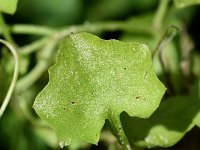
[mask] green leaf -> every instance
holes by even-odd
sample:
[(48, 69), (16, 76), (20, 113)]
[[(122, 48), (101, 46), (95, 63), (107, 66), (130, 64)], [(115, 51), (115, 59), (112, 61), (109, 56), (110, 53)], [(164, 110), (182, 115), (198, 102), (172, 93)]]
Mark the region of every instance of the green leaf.
[(177, 96), (166, 99), (159, 107), (152, 116), (147, 119), (142, 119), (134, 117), (131, 117), (124, 113), (121, 115), (121, 119), (123, 127), (128, 138), (131, 144), (143, 147), (157, 147), (155, 146), (167, 147), (171, 146), (175, 144), (190, 130), (197, 124), (200, 122), (200, 86), (199, 82), (198, 82), (191, 94), (187, 96)]
[(2, 50), (4, 49), (0, 49), (0, 50), (4, 52), (2, 55), (2, 57), (0, 59), (0, 73), (1, 71), (0, 78), (0, 103), (2, 103), (2, 101), (3, 101), (5, 97), (10, 84), (12, 79), (13, 63), (11, 63), (12, 59), (12, 57), (6, 52)]
[[(171, 82), (171, 91), (172, 89), (174, 93), (181, 93), (181, 90), (182, 92), (184, 86), (182, 73), (180, 67), (180, 54), (179, 49), (176, 48), (175, 42), (171, 42), (165, 47), (162, 53), (162, 56), (163, 62), (165, 66), (165, 71), (167, 72), (168, 76), (168, 78)], [(170, 60), (172, 61), (169, 61)]]
[(174, 2), (176, 6), (177, 7), (181, 8), (186, 7), (191, 5), (200, 4), (200, 0), (174, 0)]
[[(194, 119), (195, 126), (196, 124), (199, 128), (200, 126), (200, 109), (199, 111), (195, 118)], [(199, 78), (197, 84), (198, 89), (197, 87), (198, 90), (196, 90), (196, 95), (198, 95), (198, 103), (200, 103), (200, 78)], [(199, 107), (200, 107), (200, 106), (199, 105)]]
[(140, 35), (142, 32), (142, 35), (149, 35), (153, 34), (152, 27), (152, 21), (153, 17), (154, 17), (152, 13), (147, 13), (149, 14), (140, 15), (132, 17), (131, 17), (127, 20), (125, 26), (124, 24), (123, 30), (128, 32), (129, 33), (139, 33), (136, 35)]
[(57, 60), (53, 67), (50, 68), (49, 73), (49, 83), (37, 96), (33, 106), (39, 116), (47, 121), (57, 133), (59, 141), (65, 145), (81, 141), (86, 141), (95, 144), (98, 142), (100, 133), (106, 119), (117, 125), (116, 121), (122, 111), (126, 111), (130, 116), (144, 117), (148, 117), (158, 106), (161, 98), (164, 93), (165, 88), (161, 82), (157, 78), (152, 66), (150, 51), (146, 45), (137, 43), (125, 43), (115, 40), (103, 40), (95, 36), (88, 33), (80, 33), (76, 34), (73, 34), (64, 40), (60, 47)]
[(10, 14), (14, 14), (16, 10), (17, 6), (18, 0), (0, 0), (0, 12), (2, 12)]
[(46, 122), (39, 120), (36, 122), (35, 120), (36, 126), (34, 126), (34, 129), (33, 129), (36, 134), (40, 137), (41, 137), (42, 141), (43, 139), (45, 143), (49, 146), (53, 148), (56, 148), (57, 146), (57, 138), (55, 132), (50, 128)]
[(200, 62), (200, 54), (196, 52), (193, 52), (191, 55), (191, 70), (194, 76), (198, 78), (200, 77), (200, 66), (199, 68)]

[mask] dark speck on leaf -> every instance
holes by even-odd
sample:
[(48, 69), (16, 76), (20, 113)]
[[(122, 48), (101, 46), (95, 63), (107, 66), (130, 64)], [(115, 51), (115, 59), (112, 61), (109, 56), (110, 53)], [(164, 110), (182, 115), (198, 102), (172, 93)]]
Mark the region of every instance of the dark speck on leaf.
[(72, 105), (79, 104), (80, 101), (78, 100), (73, 100), (75, 101), (71, 101), (71, 103)]
[(125, 66), (124, 70), (128, 69), (126, 68)]
[(147, 77), (148, 72), (146, 71), (144, 75), (144, 77)]
[(136, 99), (138, 99), (142, 96), (137, 96)]

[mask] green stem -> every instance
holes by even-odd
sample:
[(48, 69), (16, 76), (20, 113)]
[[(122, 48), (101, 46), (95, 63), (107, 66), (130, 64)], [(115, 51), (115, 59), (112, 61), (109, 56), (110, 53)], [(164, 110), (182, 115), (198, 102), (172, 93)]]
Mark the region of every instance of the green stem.
[(17, 99), (18, 103), (17, 104), (19, 108), (17, 109), (20, 109), (21, 112), (27, 120), (29, 120), (33, 125), (35, 121), (35, 119), (33, 115), (30, 110), (32, 109), (28, 108), (27, 101), (23, 94), (25, 94), (23, 93), (21, 94), (15, 95), (16, 97), (15, 98)]
[(47, 36), (51, 35), (57, 31), (53, 29), (45, 26), (33, 25), (19, 24), (15, 24), (17, 25), (13, 25), (10, 29), (10, 31), (14, 34), (27, 34), (34, 35)]
[(40, 56), (39, 60), (34, 68), (24, 77), (20, 79), (17, 83), (16, 87), (16, 91), (19, 93), (25, 90), (34, 84), (42, 75), (48, 68), (50, 65), (50, 59), (54, 50), (54, 49), (58, 42), (53, 38), (51, 38), (49, 42), (47, 42), (46, 46), (42, 49), (41, 54), (42, 52), (42, 56)]
[[(160, 31), (160, 29), (161, 29), (163, 25), (162, 22), (163, 24), (163, 19), (166, 13), (168, 7), (169, 1), (170, 0), (160, 0), (159, 3), (159, 5), (154, 18), (155, 18), (153, 24), (154, 22), (153, 26), (154, 24), (154, 29), (155, 31)], [(154, 32), (156, 33), (158, 32)]]
[[(82, 32), (99, 33), (105, 31), (113, 31), (120, 30), (134, 32), (138, 32), (137, 28), (132, 27), (130, 28), (131, 24), (130, 26), (129, 21), (123, 21), (125, 22), (117, 21), (112, 21), (108, 22), (94, 23), (91, 24), (89, 23), (86, 23), (82, 25), (80, 25), (68, 27), (64, 29), (60, 30), (61, 31), (57, 33), (60, 38), (66, 37), (67, 36), (72, 33)], [(150, 33), (151, 35), (151, 31), (147, 30), (145, 31), (140, 31), (143, 32)]]
[(109, 22), (97, 23), (89, 24), (91, 23), (86, 23), (82, 25), (80, 25), (68, 27), (60, 31), (58, 34), (62, 35), (60, 36), (62, 37), (66, 36), (72, 33), (83, 32), (83, 31), (87, 32), (96, 33), (108, 30), (109, 31), (121, 30), (124, 29), (124, 23), (117, 21), (112, 21), (114, 22)]
[(9, 42), (13, 44), (14, 44), (14, 40), (13, 40), (11, 35), (10, 32), (10, 31), (4, 20), (4, 19), (1, 13), (0, 14), (0, 27), (2, 28), (2, 32), (5, 39)]
[(121, 124), (120, 117), (117, 115), (111, 115), (113, 116), (109, 116), (109, 121), (111, 128), (111, 129), (116, 136), (118, 140), (122, 146), (124, 150), (131, 150), (131, 147), (129, 142), (124, 132), (123, 128)]
[[(54, 48), (58, 43), (61, 40), (65, 37), (72, 33), (83, 32), (81, 31), (96, 33), (101, 32), (107, 30), (111, 31), (118, 30), (130, 30), (130, 29), (127, 24), (127, 22), (124, 22), (114, 21), (112, 22), (95, 23), (93, 24), (85, 23), (84, 25), (80, 25), (72, 26), (65, 28), (56, 32), (56, 31), (50, 28), (38, 26), (30, 25), (16, 25), (11, 28), (12, 33), (24, 34), (28, 34), (41, 35), (47, 36), (51, 35), (50, 41), (46, 40), (45, 38), (28, 45), (24, 47), (20, 53), (21, 54), (29, 54), (40, 48), (44, 43), (47, 46), (43, 48), (44, 53), (52, 53), (54, 49)], [(36, 82), (39, 78), (48, 68), (50, 63), (45, 59), (44, 61), (42, 57), (42, 59), (39, 59), (39, 61), (30, 73), (29, 73), (24, 77), (18, 81), (17, 86), (17, 92), (22, 91), (27, 88), (29, 87)], [(131, 27), (131, 31), (133, 31), (132, 29)]]
[(162, 50), (167, 47), (167, 46), (173, 39), (179, 30), (179, 28), (173, 25), (169, 25), (165, 32), (159, 41), (159, 42), (156, 47), (152, 52), (152, 57), (154, 57), (157, 52), (161, 53)]
[(164, 62), (163, 56), (163, 52), (170, 43), (174, 38), (179, 30), (180, 29), (175, 26), (171, 25), (170, 25), (165, 32), (161, 38), (155, 49), (152, 52), (152, 58), (157, 57), (159, 58), (160, 64), (161, 65), (164, 76), (165, 84), (166, 82), (166, 87), (171, 87), (169, 88), (168, 89), (169, 94), (171, 94), (177, 90), (175, 88), (174, 90), (173, 84), (170, 82), (169, 77), (169, 76), (166, 64)]
[(7, 93), (2, 105), (0, 109), (0, 118), (1, 118), (9, 102), (12, 95), (13, 91), (15, 87), (18, 76), (19, 70), (19, 63), (17, 51), (15, 49), (11, 44), (4, 40), (1, 40), (0, 38), (0, 43), (2, 43), (6, 46), (7, 46), (9, 50), (10, 50), (14, 57), (15, 61), (15, 66), (14, 71), (13, 78)]
[[(122, 30), (127, 31), (131, 30), (131, 32), (135, 32), (134, 31), (138, 32), (138, 30), (131, 27), (130, 29), (130, 26), (129, 21), (125, 22), (115, 21), (111, 21), (109, 22), (96, 23), (90, 24), (91, 23), (86, 23), (82, 25), (77, 25), (68, 27), (58, 30), (53, 29), (48, 27), (35, 25), (25, 25), (19, 24), (13, 25), (10, 29), (10, 31), (14, 34), (27, 34), (43, 36), (54, 36), (57, 37), (58, 40), (60, 40), (72, 33), (83, 32), (83, 31), (87, 32), (96, 33), (105, 31), (109, 31)], [(33, 52), (34, 52), (40, 48), (45, 44), (47, 43), (48, 39), (47, 37), (44, 38), (32, 43), (20, 48), (20, 49), (19, 53), (23, 55), (27, 55)], [(3, 31), (4, 27), (0, 28), (0, 34), (4, 33)], [(152, 31), (149, 31), (142, 31), (150, 33)]]
[[(72, 26), (65, 28), (62, 29), (62, 30), (55, 32), (55, 30), (48, 28), (38, 26), (30, 25), (16, 25), (11, 28), (13, 33), (18, 33), (22, 34), (24, 33), (28, 34), (43, 35), (48, 36), (50, 35), (54, 37), (57, 41), (61, 40), (65, 37), (72, 33), (82, 32), (83, 31), (95, 33), (105, 31), (103, 30), (108, 30), (113, 31), (118, 29), (122, 29), (124, 25), (122, 23), (118, 22), (106, 22), (108, 23), (103, 23), (89, 24), (87, 23), (83, 25)], [(37, 50), (43, 46), (48, 42), (48, 38), (46, 37), (39, 40), (20, 48), (19, 54), (26, 55), (31, 53)]]
[(35, 41), (32, 43), (20, 48), (19, 54), (26, 55), (30, 54), (30, 53), (34, 52), (39, 49), (47, 43), (49, 39), (45, 37), (46, 38), (42, 38), (36, 41)]
[(35, 80), (36, 82), (43, 73), (45, 69), (46, 70), (48, 66), (47, 62), (43, 60), (42, 60), (40, 61), (39, 61), (35, 67), (24, 77), (20, 79), (17, 83), (16, 90), (17, 92), (22, 91), (23, 91), (27, 88), (34, 84), (35, 82)]
[[(48, 27), (36, 25), (18, 24), (16, 24), (10, 27), (10, 31), (14, 34), (28, 34), (33, 35), (48, 36), (52, 35), (57, 32), (61, 33), (65, 35), (67, 34), (67, 35), (72, 32), (79, 32), (83, 31), (95, 33), (105, 31), (110, 31), (121, 30), (134, 32), (134, 31), (138, 32), (138, 31), (137, 27), (132, 27), (129, 23), (129, 21), (111, 21), (107, 22), (91, 23), (86, 23), (82, 25), (76, 25), (63, 28), (58, 30), (59, 29), (53, 29)], [(1, 35), (3, 31), (1, 27), (0, 29), (0, 33)], [(141, 31), (150, 33), (152, 32), (148, 30), (146, 31)]]

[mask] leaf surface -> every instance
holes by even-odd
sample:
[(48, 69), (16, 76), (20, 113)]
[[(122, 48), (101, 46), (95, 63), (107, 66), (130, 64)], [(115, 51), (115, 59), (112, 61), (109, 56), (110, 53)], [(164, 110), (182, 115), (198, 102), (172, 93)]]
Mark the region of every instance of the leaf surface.
[(167, 147), (171, 146), (175, 144), (190, 130), (196, 125), (200, 125), (200, 82), (197, 83), (190, 95), (186, 96), (177, 96), (166, 99), (153, 114), (148, 119), (144, 119), (133, 117), (131, 117), (124, 113), (121, 115), (122, 121), (122, 125), (124, 129), (128, 139), (129, 139), (131, 144), (143, 147), (155, 147), (159, 146), (163, 147)]
[(18, 0), (0, 0), (0, 12), (2, 12), (10, 14), (14, 14), (16, 10), (17, 6)]
[[(199, 104), (200, 102), (200, 78), (199, 77), (197, 84), (196, 82), (198, 89), (197, 91), (196, 89), (196, 94), (198, 97), (198, 103), (196, 104)], [(199, 128), (200, 126), (200, 109), (199, 109), (198, 113), (194, 119), (195, 126), (196, 124)], [(199, 107), (200, 108), (200, 105), (198, 105)]]
[(49, 69), (49, 83), (37, 96), (33, 106), (39, 116), (47, 121), (57, 133), (58, 137), (62, 144), (67, 145), (80, 141), (86, 141), (94, 144), (98, 143), (100, 132), (106, 120), (113, 121), (113, 118), (119, 118), (120, 113), (126, 111), (130, 116), (147, 117), (157, 108), (164, 93), (165, 89), (163, 85), (158, 79), (153, 69), (151, 59), (150, 51), (146, 45), (137, 43), (125, 43), (115, 40), (103, 40), (95, 36), (88, 33), (79, 33), (77, 34), (73, 34), (64, 40), (59, 49), (57, 60), (55, 64)]

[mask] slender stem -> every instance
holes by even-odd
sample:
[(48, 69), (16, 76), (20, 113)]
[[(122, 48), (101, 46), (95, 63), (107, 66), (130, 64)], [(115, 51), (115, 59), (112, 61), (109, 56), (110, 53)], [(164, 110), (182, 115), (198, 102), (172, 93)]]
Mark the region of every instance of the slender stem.
[(122, 126), (121, 123), (119, 115), (115, 115), (113, 113), (110, 117), (109, 115), (109, 121), (111, 128), (111, 129), (115, 135), (116, 135), (118, 140), (122, 146), (124, 150), (131, 150), (131, 147), (129, 142), (125, 134)]
[[(122, 30), (127, 31), (131, 30), (131, 32), (135, 32), (134, 31), (138, 32), (138, 30), (131, 27), (130, 29), (130, 26), (129, 21), (125, 22), (117, 21), (109, 21), (111, 22), (92, 23), (94, 24), (87, 23), (80, 25), (71, 26), (58, 30), (43, 26), (33, 25), (25, 25), (19, 24), (13, 25), (10, 29), (10, 31), (14, 34), (27, 34), (43, 36), (53, 36), (57, 37), (58, 40), (60, 40), (72, 33), (83, 32), (83, 31), (88, 32), (95, 33), (102, 32), (107, 30), (108, 31)], [(44, 38), (39, 40), (25, 46), (21, 48), (20, 49), (19, 53), (23, 55), (27, 55), (33, 52), (34, 52), (43, 46), (48, 42), (48, 38), (46, 37)], [(3, 33), (4, 35), (4, 27), (0, 28), (0, 34)], [(150, 33), (152, 32), (148, 30), (142, 32)]]
[[(100, 32), (107, 30), (113, 31), (116, 30), (130, 30), (129, 23), (127, 26), (127, 22), (113, 21), (112, 22), (94, 23), (95, 24), (86, 23), (83, 25), (79, 25), (67, 27), (57, 31), (47, 27), (44, 27), (32, 25), (14, 25), (11, 29), (12, 33), (23, 34), (30, 34), (47, 36), (51, 35), (49, 41), (45, 39), (41, 39), (41, 41), (37, 41), (24, 47), (20, 53), (21, 54), (29, 54), (40, 48), (43, 44), (47, 44), (43, 51), (47, 51), (47, 53), (52, 53), (54, 49), (54, 48), (58, 43), (61, 40), (65, 37), (72, 33), (82, 32), (83, 31), (95, 33)], [(39, 61), (30, 73), (29, 73), (24, 77), (18, 81), (17, 86), (17, 92), (22, 91), (30, 86), (37, 81), (38, 78), (42, 75), (44, 71), (46, 71), (50, 63), (45, 59), (45, 61), (42, 57)], [(132, 29), (131, 27), (131, 31), (133, 31)], [(48, 59), (50, 58), (45, 57)]]
[(157, 53), (160, 61), (160, 65), (161, 64), (164, 75), (165, 75), (164, 78), (167, 87), (171, 87), (169, 88), (168, 89), (168, 93), (171, 94), (175, 90), (169, 90), (174, 88), (173, 87), (171, 84), (171, 83), (168, 78), (169, 76), (167, 69), (162, 56), (163, 56), (163, 51), (170, 43), (176, 35), (178, 30), (180, 29), (173, 25), (170, 25), (165, 32), (161, 38), (155, 49), (152, 52), (152, 58), (154, 58)]
[[(163, 51), (169, 44), (173, 39), (177, 33), (178, 29), (179, 30), (176, 26), (170, 25), (167, 29), (163, 36), (159, 42), (156, 48), (153, 52), (152, 57), (154, 56), (157, 51), (159, 51), (159, 57), (161, 64), (161, 65), (163, 69), (164, 73), (167, 73), (166, 67), (163, 60), (162, 55)], [(173, 29), (171, 32), (170, 29)]]
[(89, 24), (91, 23), (86, 23), (82, 25), (72, 26), (62, 29), (59, 33), (62, 37), (66, 36), (72, 33), (81, 32), (86, 31), (84, 32), (89, 32), (96, 33), (101, 32), (106, 30), (110, 31), (121, 30), (125, 28), (124, 23), (117, 21), (112, 21), (114, 22), (109, 22), (97, 23)]
[(163, 19), (166, 13), (168, 7), (169, 1), (170, 0), (160, 0), (159, 3), (159, 5), (154, 18), (155, 18), (153, 23), (155, 31), (157, 31), (161, 29), (162, 27), (162, 25)]
[[(61, 30), (57, 33), (60, 37), (61, 38), (65, 37), (72, 33), (82, 32), (99, 33), (105, 31), (113, 31), (120, 30), (134, 32), (138, 32), (137, 28), (132, 27), (130, 28), (131, 25), (130, 25), (128, 21), (120, 22), (122, 21), (111, 21), (109, 22), (93, 23), (92, 24), (88, 23), (86, 23), (82, 25), (72, 26), (65, 28)], [(140, 31), (143, 32), (150, 33), (151, 35), (151, 31), (147, 30), (145, 31)]]
[(25, 118), (31, 122), (33, 125), (35, 121), (35, 119), (33, 115), (28, 107), (27, 101), (23, 94), (25, 93), (20, 94), (16, 95), (15, 99), (16, 98), (18, 102), (17, 104)]
[(2, 105), (0, 109), (0, 118), (1, 118), (10, 100), (12, 94), (15, 87), (18, 76), (19, 70), (19, 63), (17, 51), (15, 49), (11, 44), (4, 40), (0, 39), (0, 43), (2, 43), (6, 46), (7, 46), (9, 50), (10, 50), (14, 57), (15, 61), (15, 66), (13, 76), (13, 78), (7, 93)]
[(9, 42), (13, 44), (14, 44), (14, 40), (13, 40), (11, 35), (10, 32), (10, 31), (4, 20), (4, 19), (1, 13), (0, 14), (0, 27), (2, 28), (2, 32), (5, 39)]
[(32, 69), (30, 73), (29, 73), (24, 77), (17, 82), (16, 91), (19, 92), (17, 91), (22, 91), (26, 89), (32, 85), (34, 83), (36, 83), (34, 82), (38, 80), (37, 79), (41, 76), (44, 71), (42, 70), (47, 69), (47, 65), (48, 66), (46, 62), (47, 61), (42, 61), (44, 60), (40, 61), (39, 61), (36, 66)]
[[(51, 36), (56, 38), (57, 42), (58, 41), (62, 39), (72, 33), (83, 32), (81, 31), (91, 32), (95, 33), (105, 31), (103, 30), (108, 30), (113, 31), (119, 29), (126, 28), (123, 26), (125, 25), (120, 22), (109, 22), (105, 23), (99, 23), (93, 24), (85, 23), (84, 25), (80, 25), (72, 26), (64, 28), (63, 29), (56, 32), (52, 29), (39, 26), (29, 25), (16, 25), (11, 28), (13, 33), (18, 33), (22, 34), (24, 33), (28, 34), (43, 35), (47, 36), (51, 35)], [(25, 46), (20, 48), (19, 54), (26, 55), (31, 53), (37, 50), (43, 46), (48, 42), (48, 38), (46, 37), (45, 37), (41, 39)]]
[(39, 49), (47, 43), (49, 39), (45, 37), (46, 38), (42, 38), (36, 41), (35, 41), (32, 43), (20, 48), (19, 54), (26, 55), (30, 54), (30, 53), (34, 52)]
[[(90, 23), (86, 22), (85, 24), (80, 25), (76, 25), (70, 26), (60, 29), (55, 29), (43, 26), (36, 25), (20, 24), (16, 24), (10, 27), (10, 31), (14, 34), (27, 34), (44, 36), (48, 36), (53, 34), (57, 32), (62, 33), (65, 35), (67, 34), (67, 35), (72, 32), (79, 32), (83, 31), (95, 33), (97, 32), (108, 31), (122, 30), (134, 32), (134, 31), (138, 32), (137, 26), (133, 28), (129, 22), (130, 21), (110, 21), (108, 22)], [(0, 29), (0, 33), (1, 35), (3, 31), (1, 27)], [(145, 31), (141, 31), (151, 33), (151, 31), (147, 30)]]
[(49, 60), (51, 57), (55, 47), (56, 46), (58, 42), (53, 38), (48, 42), (47, 42), (46, 46), (42, 49), (41, 53), (43, 54), (39, 60), (34, 68), (24, 77), (20, 79), (17, 83), (16, 87), (16, 91), (20, 93), (21, 92), (33, 85), (41, 76), (48, 68), (50, 64), (51, 61)]
[(167, 29), (161, 38), (155, 49), (154, 49), (152, 53), (152, 57), (154, 57), (156, 53), (163, 50), (173, 39), (177, 33), (178, 30), (179, 32), (179, 28), (173, 25), (169, 25)]
[(47, 36), (51, 35), (56, 32), (56, 30), (45, 26), (34, 25), (20, 24), (15, 24), (17, 25), (13, 25), (10, 29), (13, 34), (25, 34), (36, 35)]

